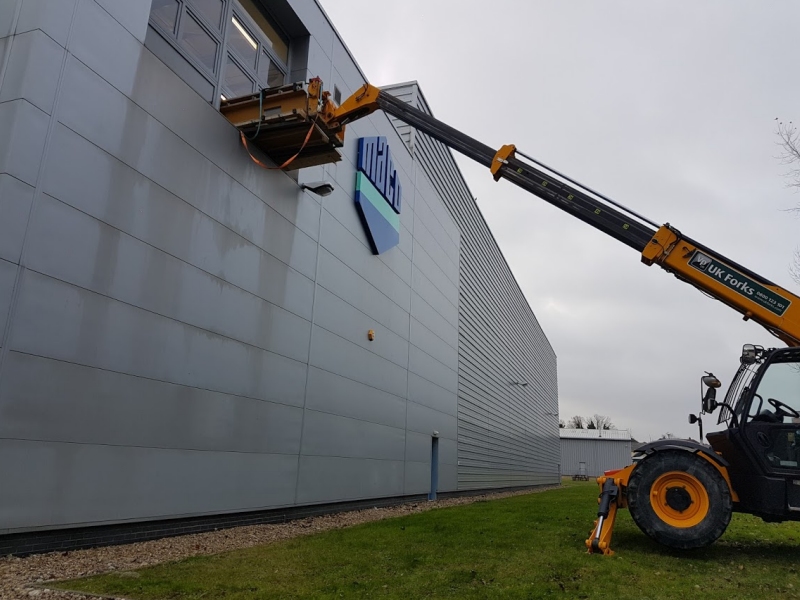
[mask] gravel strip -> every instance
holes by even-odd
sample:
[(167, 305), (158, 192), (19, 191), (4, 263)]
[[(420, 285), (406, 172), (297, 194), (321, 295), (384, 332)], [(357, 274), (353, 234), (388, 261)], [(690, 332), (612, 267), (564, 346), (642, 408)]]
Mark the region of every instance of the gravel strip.
[(451, 498), (431, 502), (411, 503), (390, 507), (368, 509), (306, 518), (285, 523), (248, 526), (129, 544), (65, 552), (56, 552), (34, 555), (23, 558), (0, 557), (0, 600), (21, 600), (36, 597), (48, 600), (73, 600), (98, 598), (93, 596), (47, 589), (41, 587), (49, 582), (88, 576), (112, 571), (127, 572), (161, 563), (267, 544), (286, 539), (388, 518), (423, 512), (433, 509), (468, 504), (478, 501), (498, 499), (552, 489), (546, 488)]

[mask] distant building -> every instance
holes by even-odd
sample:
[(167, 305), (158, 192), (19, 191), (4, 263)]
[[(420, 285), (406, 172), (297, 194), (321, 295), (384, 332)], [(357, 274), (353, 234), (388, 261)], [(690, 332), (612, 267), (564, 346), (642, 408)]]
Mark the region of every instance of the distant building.
[(618, 430), (577, 429), (563, 428), (560, 431), (561, 457), (561, 476), (573, 476), (577, 474), (584, 473), (591, 477), (601, 476), (607, 470), (621, 468), (631, 464), (631, 435), (629, 431)]

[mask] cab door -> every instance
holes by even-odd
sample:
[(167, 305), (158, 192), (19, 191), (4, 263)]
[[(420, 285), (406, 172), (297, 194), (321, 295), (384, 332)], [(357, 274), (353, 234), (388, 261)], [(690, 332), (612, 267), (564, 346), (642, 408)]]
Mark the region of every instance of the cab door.
[(800, 362), (794, 357), (788, 356), (784, 358), (777, 357), (761, 369), (742, 428), (745, 439), (764, 472), (771, 476), (784, 478), (785, 484), (785, 507), (790, 511), (800, 511)]

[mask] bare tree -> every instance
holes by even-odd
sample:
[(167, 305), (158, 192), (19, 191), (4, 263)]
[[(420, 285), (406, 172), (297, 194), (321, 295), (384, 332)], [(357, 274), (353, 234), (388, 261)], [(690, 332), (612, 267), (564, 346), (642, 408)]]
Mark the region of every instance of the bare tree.
[(564, 420), (563, 419), (559, 419), (559, 428), (566, 428), (566, 424)]
[(676, 436), (673, 434), (669, 432), (668, 432), (664, 434), (659, 438), (657, 439), (661, 440), (672, 439), (676, 439)]
[[(800, 167), (793, 166), (800, 162), (800, 133), (790, 120), (787, 124), (777, 118), (776, 134), (780, 141), (777, 143), (781, 151), (777, 158), (785, 165), (791, 165), (790, 170), (784, 174), (787, 180), (787, 187), (800, 188)], [(800, 211), (800, 204), (791, 210)]]
[[(777, 157), (781, 164), (789, 166), (789, 170), (783, 174), (787, 181), (786, 186), (800, 190), (800, 143), (800, 133), (791, 120), (787, 124), (776, 117), (776, 134), (779, 139), (777, 143), (780, 149), (780, 153)], [(796, 283), (800, 285), (800, 246), (795, 251), (789, 270), (790, 275)], [(800, 214), (800, 203), (787, 210)]]
[(592, 429), (609, 430), (614, 428), (614, 425), (609, 417), (604, 415), (594, 414), (593, 416), (586, 419), (587, 423), (587, 428)]
[(578, 415), (574, 415), (567, 423), (567, 427), (571, 428), (580, 429), (584, 429), (584, 418)]

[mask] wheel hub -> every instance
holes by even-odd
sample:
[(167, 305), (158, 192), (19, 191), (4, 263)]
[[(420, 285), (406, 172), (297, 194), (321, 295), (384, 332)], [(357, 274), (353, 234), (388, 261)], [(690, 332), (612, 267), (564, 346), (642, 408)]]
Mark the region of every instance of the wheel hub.
[(693, 502), (691, 496), (684, 486), (675, 487), (671, 487), (666, 490), (665, 499), (667, 505), (680, 513), (682, 513), (690, 507)]
[(706, 516), (710, 509), (709, 496), (702, 482), (690, 473), (678, 471), (670, 471), (662, 474), (655, 479), (650, 490), (650, 504), (657, 517), (663, 522), (673, 527), (680, 528), (688, 528), (699, 524)]

